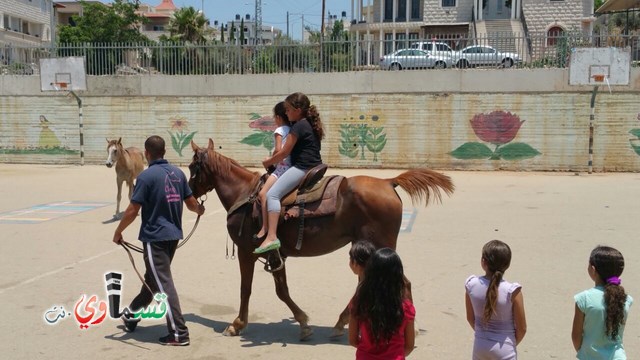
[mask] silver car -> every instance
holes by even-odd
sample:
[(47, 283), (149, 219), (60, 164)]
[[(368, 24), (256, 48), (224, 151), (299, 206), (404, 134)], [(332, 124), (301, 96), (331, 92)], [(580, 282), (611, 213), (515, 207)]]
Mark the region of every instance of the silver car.
[(473, 45), (456, 52), (452, 56), (456, 67), (463, 68), (478, 66), (499, 66), (507, 68), (519, 63), (522, 61), (518, 54), (507, 52), (501, 52), (490, 46), (482, 45)]
[(385, 70), (419, 69), (420, 68), (446, 68), (452, 66), (452, 62), (450, 57), (431, 55), (425, 51), (417, 49), (402, 49), (390, 54), (381, 57), (380, 62), (380, 67)]

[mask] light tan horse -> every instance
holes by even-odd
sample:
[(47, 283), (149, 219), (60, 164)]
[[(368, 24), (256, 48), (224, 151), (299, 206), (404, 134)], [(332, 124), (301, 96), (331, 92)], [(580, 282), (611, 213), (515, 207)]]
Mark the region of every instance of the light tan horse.
[(114, 216), (118, 217), (120, 213), (120, 205), (122, 188), (123, 182), (126, 182), (129, 189), (128, 197), (131, 199), (135, 178), (143, 171), (146, 160), (142, 151), (135, 147), (129, 147), (125, 149), (122, 144), (120, 137), (118, 140), (111, 140), (107, 139), (107, 158), (105, 165), (110, 169), (115, 163), (115, 169), (117, 176), (116, 180), (117, 184), (117, 200), (116, 211)]

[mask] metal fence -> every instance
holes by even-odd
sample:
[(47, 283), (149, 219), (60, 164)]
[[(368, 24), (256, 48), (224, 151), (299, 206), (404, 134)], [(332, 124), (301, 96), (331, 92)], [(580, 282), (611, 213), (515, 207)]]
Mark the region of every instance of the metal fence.
[[(321, 44), (296, 44), (261, 46), (243, 46), (199, 44), (153, 43), (124, 44), (120, 43), (98, 44), (94, 43), (76, 44), (64, 44), (48, 47), (21, 47), (8, 44), (0, 44), (0, 75), (39, 75), (39, 58), (81, 56), (85, 58), (87, 75), (196, 75), (319, 72), (340, 72), (385, 69), (380, 66), (383, 57), (400, 49), (409, 48), (417, 42), (434, 42), (445, 43), (450, 47), (451, 67), (461, 67), (460, 58), (465, 47), (473, 45), (491, 46), (501, 53), (516, 53), (520, 61), (514, 62), (512, 66), (533, 68), (548, 67), (567, 67), (571, 47), (630, 47), (634, 67), (640, 59), (640, 42), (637, 35), (625, 35), (543, 34), (525, 36), (511, 33), (494, 33), (489, 36), (472, 38), (461, 35), (429, 35), (428, 39), (418, 39), (387, 41), (325, 41)], [(469, 66), (505, 66), (498, 60), (489, 63), (465, 64)]]

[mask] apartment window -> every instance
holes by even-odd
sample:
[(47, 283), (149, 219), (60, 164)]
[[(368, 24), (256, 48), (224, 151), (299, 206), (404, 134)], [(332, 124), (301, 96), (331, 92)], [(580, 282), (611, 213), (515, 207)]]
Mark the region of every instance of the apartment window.
[(555, 26), (550, 28), (547, 32), (547, 46), (555, 46), (557, 43), (559, 38), (563, 36), (564, 35), (564, 31), (561, 27), (557, 26)]
[(389, 54), (393, 52), (393, 34), (391, 33), (385, 33), (384, 52), (385, 54)]
[(456, 5), (456, 0), (442, 0), (442, 7), (455, 7)]
[(10, 29), (9, 17), (8, 15), (4, 15), (3, 18), (3, 22), (5, 30), (6, 29)]
[(411, 20), (418, 20), (422, 19), (422, 15), (420, 12), (420, 6), (421, 0), (411, 0), (411, 7), (410, 12)]
[(393, 0), (384, 0), (384, 17), (383, 21), (388, 22), (392, 21), (393, 17)]
[(408, 48), (409, 46), (408, 41), (407, 43), (407, 38), (405, 33), (397, 33), (396, 36), (396, 50), (401, 49)]
[(407, 7), (406, 6), (406, 0), (397, 0), (397, 16), (396, 21), (401, 22), (405, 22), (407, 21), (406, 16)]

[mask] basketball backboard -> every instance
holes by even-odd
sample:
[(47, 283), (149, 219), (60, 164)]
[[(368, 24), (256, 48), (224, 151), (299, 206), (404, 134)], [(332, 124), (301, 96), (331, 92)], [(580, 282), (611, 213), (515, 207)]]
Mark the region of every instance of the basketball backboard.
[(630, 80), (630, 63), (631, 55), (630, 48), (622, 48), (609, 47), (605, 48), (575, 48), (571, 50), (571, 54), (569, 66), (569, 85), (598, 85), (602, 84), (611, 85), (628, 85)]
[(40, 69), (41, 91), (79, 91), (87, 89), (86, 80), (85, 61), (84, 57), (63, 57), (59, 58), (46, 58), (40, 59)]

